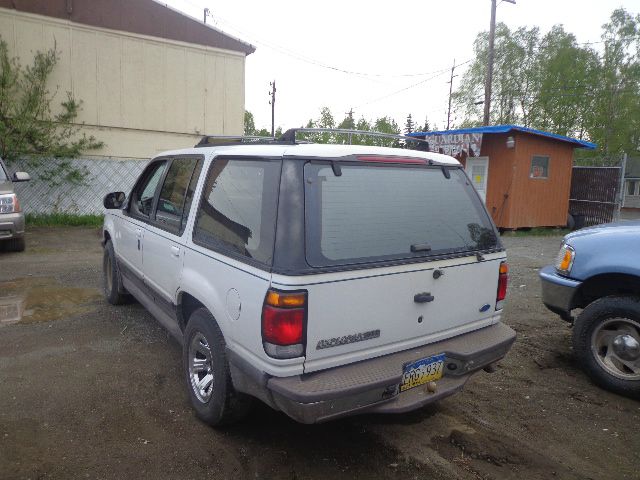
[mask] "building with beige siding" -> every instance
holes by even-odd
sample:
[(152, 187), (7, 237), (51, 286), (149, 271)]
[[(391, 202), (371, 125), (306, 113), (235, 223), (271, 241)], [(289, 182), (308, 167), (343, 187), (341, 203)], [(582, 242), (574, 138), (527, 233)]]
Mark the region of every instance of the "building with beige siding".
[(50, 79), (49, 88), (54, 97), (53, 106), (65, 100), (69, 91), (78, 100), (82, 100), (82, 108), (78, 120), (85, 125), (84, 131), (105, 143), (105, 147), (87, 155), (115, 159), (147, 159), (164, 150), (195, 145), (203, 134), (239, 135), (243, 132), (245, 58), (255, 50), (252, 46), (199, 21), (186, 16), (153, 0), (0, 0), (0, 35), (8, 44), (10, 54), (19, 58), (23, 65), (30, 64), (36, 52), (55, 48), (61, 56)]

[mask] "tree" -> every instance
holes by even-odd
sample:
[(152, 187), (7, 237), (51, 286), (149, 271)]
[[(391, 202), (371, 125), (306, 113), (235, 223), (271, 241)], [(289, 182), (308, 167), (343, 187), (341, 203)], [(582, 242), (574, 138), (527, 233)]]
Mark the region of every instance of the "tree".
[(246, 110), (245, 109), (244, 116), (244, 136), (252, 136), (256, 135), (256, 130), (254, 117), (252, 113)]
[(597, 142), (606, 155), (628, 152), (637, 152), (640, 145), (640, 15), (633, 16), (623, 9), (616, 9), (612, 14), (609, 22), (603, 25), (602, 38), (604, 45), (597, 74), (598, 80), (593, 87), (595, 100), (593, 105), (592, 114), (587, 120), (586, 128), (590, 139)]
[(431, 127), (429, 122), (428, 117), (425, 116), (425, 120), (423, 125), (422, 126), (418, 126), (414, 127), (417, 129), (414, 131), (423, 132), (427, 132), (431, 131)]
[[(81, 101), (76, 100), (69, 91), (61, 105), (60, 113), (52, 114), (51, 105), (54, 97), (47, 88), (47, 82), (59, 59), (59, 53), (54, 48), (44, 52), (37, 52), (31, 65), (23, 67), (17, 57), (10, 58), (7, 43), (0, 38), (0, 155), (9, 163), (23, 157), (33, 164), (45, 164), (46, 169), (40, 177), (52, 183), (68, 182), (81, 183), (87, 173), (73, 167), (69, 159), (77, 157), (83, 152), (101, 148), (104, 144), (93, 137), (80, 132), (82, 126), (76, 122), (81, 108)], [(62, 159), (57, 162), (45, 162), (50, 157)]]
[[(337, 128), (340, 129), (355, 130), (356, 126), (355, 121), (353, 115), (353, 108), (347, 113), (344, 119), (338, 124)], [(353, 140), (355, 139), (354, 135), (340, 134), (336, 135), (336, 142), (343, 144), (353, 144), (357, 143)]]
[[(616, 9), (603, 27), (602, 36), (602, 48), (595, 49), (589, 45), (579, 44), (574, 35), (565, 31), (562, 26), (555, 26), (542, 37), (537, 28), (512, 30), (500, 23), (496, 29), (496, 48), (491, 117), (492, 124), (517, 123), (563, 135), (573, 136), (598, 143), (601, 153), (614, 157), (623, 152), (636, 152), (640, 147), (640, 45), (640, 15), (633, 15), (622, 9)], [(464, 111), (463, 126), (476, 126), (481, 118), (481, 93), (484, 86), (488, 40), (486, 32), (479, 33), (474, 44), (475, 59), (465, 73), (460, 86), (454, 96), (456, 108)]]
[(412, 133), (415, 131), (416, 127), (411, 114), (409, 113), (406, 120), (404, 129), (404, 133), (407, 134)]
[[(400, 134), (400, 129), (394, 119), (386, 116), (378, 118), (374, 123), (372, 130), (376, 132), (398, 135)], [(399, 140), (393, 139), (387, 139), (380, 137), (372, 137), (374, 145), (400, 148), (401, 144)]]

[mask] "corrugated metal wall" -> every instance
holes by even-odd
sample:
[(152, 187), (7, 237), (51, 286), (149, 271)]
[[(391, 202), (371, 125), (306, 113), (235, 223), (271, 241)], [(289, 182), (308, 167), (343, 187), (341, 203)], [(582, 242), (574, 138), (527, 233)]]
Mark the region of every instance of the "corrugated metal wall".
[(208, 47), (85, 26), (67, 21), (0, 8), (0, 35), (8, 43), (11, 54), (19, 57), (23, 65), (30, 64), (35, 52), (55, 47), (60, 53), (60, 60), (51, 77), (50, 89), (55, 95), (54, 104), (59, 105), (69, 91), (83, 103), (79, 121), (86, 123), (85, 131), (106, 142), (106, 148), (91, 154), (127, 158), (148, 158), (163, 150), (191, 146), (203, 134), (242, 134), (244, 110), (244, 53), (225, 51)]

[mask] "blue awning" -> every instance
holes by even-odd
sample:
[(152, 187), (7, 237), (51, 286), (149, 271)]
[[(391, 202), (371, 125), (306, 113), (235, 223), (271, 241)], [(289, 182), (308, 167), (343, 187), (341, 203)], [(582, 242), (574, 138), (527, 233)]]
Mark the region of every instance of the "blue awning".
[(569, 137), (548, 132), (520, 126), (514, 125), (498, 125), (496, 126), (488, 126), (454, 130), (427, 132), (415, 132), (408, 134), (409, 136), (422, 137), (428, 138), (429, 136), (438, 135), (472, 134), (475, 133), (483, 134), (500, 133), (508, 133), (514, 131), (527, 133), (569, 143), (578, 148), (583, 148), (592, 150), (597, 148), (597, 144), (590, 142)]

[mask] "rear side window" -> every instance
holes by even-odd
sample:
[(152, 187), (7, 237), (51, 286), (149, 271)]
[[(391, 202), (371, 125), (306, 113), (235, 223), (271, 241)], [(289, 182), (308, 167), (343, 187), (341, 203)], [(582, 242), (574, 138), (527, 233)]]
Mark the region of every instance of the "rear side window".
[(198, 158), (192, 157), (180, 157), (173, 159), (166, 176), (160, 192), (156, 214), (156, 220), (162, 228), (165, 228), (173, 233), (181, 234), (183, 230), (189, 213), (190, 203), (190, 197), (192, 197), (195, 184), (193, 177), (196, 177), (196, 183), (199, 172), (199, 162)]
[(262, 264), (271, 265), (273, 254), (278, 190), (281, 166), (281, 160), (254, 161), (250, 160), (216, 159), (211, 166), (206, 179), (196, 220), (193, 237), (194, 242), (202, 246), (238, 257), (250, 258)]
[(335, 175), (330, 165), (309, 163), (305, 167), (306, 253), (308, 263), (313, 266), (326, 266), (418, 257), (496, 248), (498, 241), (488, 215), (462, 170), (458, 168), (448, 170), (450, 178), (446, 178), (440, 167), (343, 164), (340, 177)]

